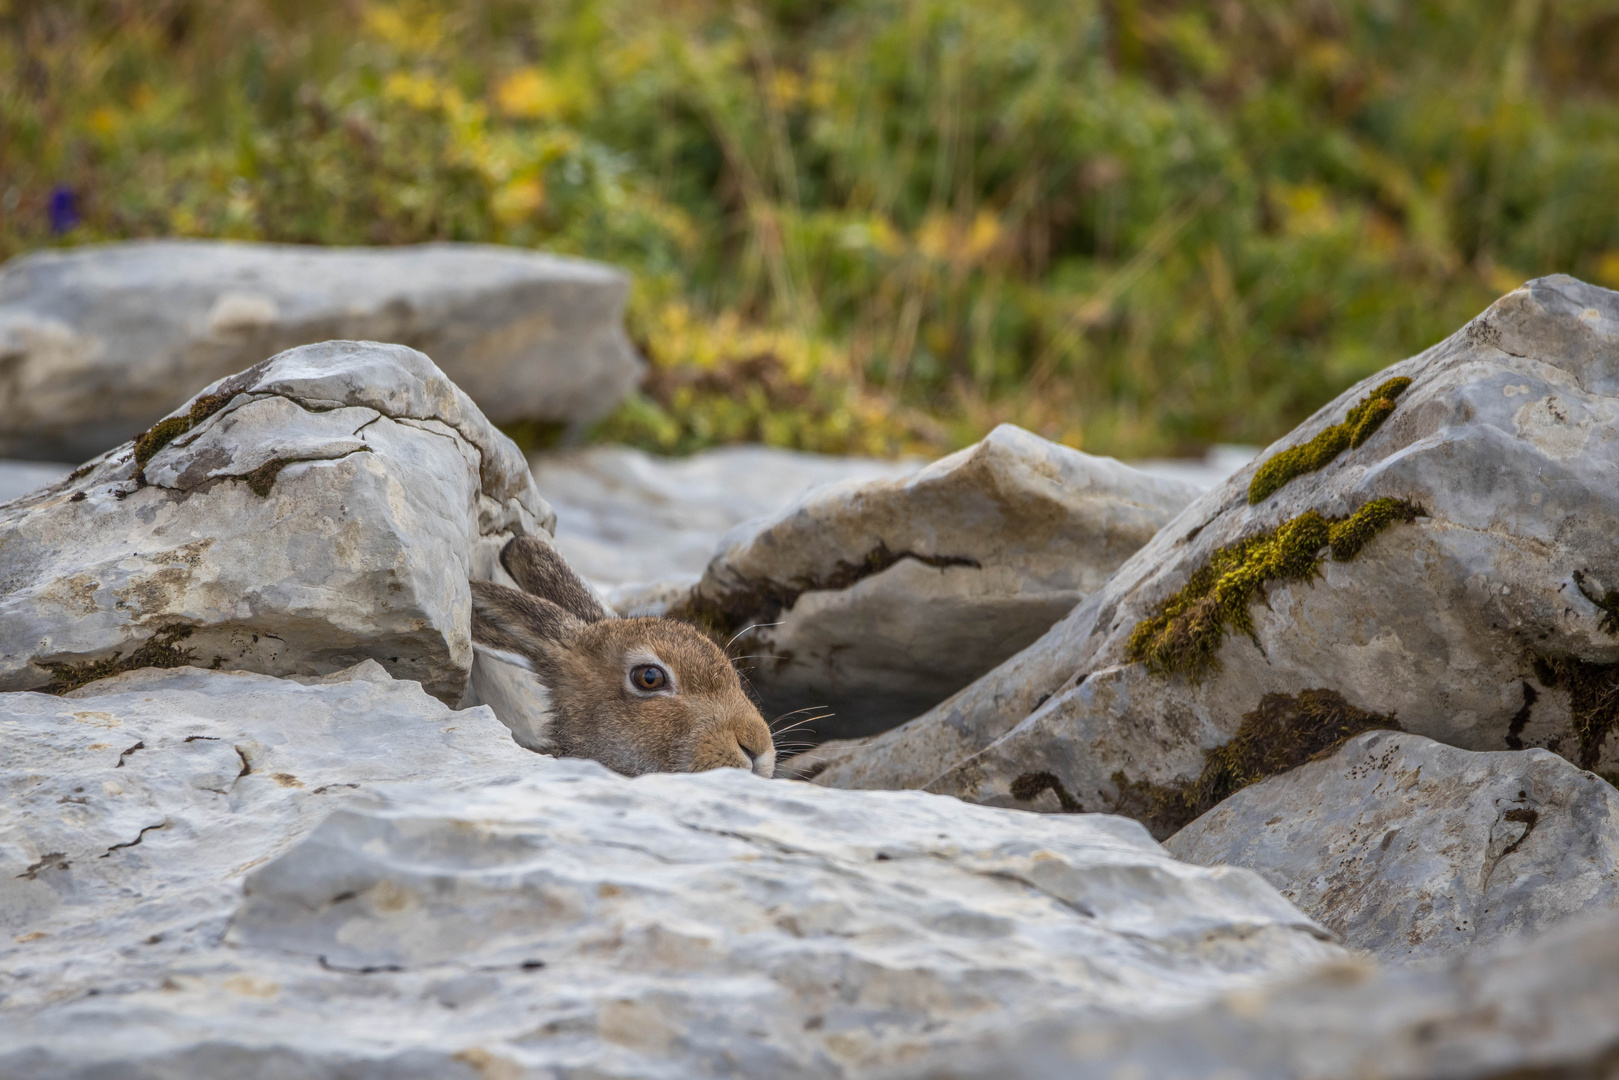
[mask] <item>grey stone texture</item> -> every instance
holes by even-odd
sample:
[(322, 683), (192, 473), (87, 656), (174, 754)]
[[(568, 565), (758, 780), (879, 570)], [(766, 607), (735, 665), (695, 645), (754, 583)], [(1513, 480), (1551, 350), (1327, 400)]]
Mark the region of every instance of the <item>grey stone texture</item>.
[(1350, 946), (1389, 962), (1406, 962), (1540, 933), (1571, 917), (1619, 908), (1619, 789), (1544, 749), (1480, 753), (1453, 748), (1413, 734), (1382, 731), (1356, 736), (1334, 755), (1245, 788), (1171, 837), (1164, 845), (1176, 857), (1202, 866), (1231, 865), (1253, 869)]
[(734, 651), (754, 659), (749, 678), (770, 714), (805, 709), (830, 716), (811, 725), (821, 737), (860, 735), (890, 728), (943, 699), (1040, 637), (1197, 495), (1196, 488), (1052, 443), (1011, 425), (1002, 425), (980, 442), (900, 478), (842, 481), (814, 489), (770, 518), (740, 526), (727, 536), (689, 595), (669, 608), (710, 620), (736, 641)]
[(173, 409), (197, 386), (219, 379), (286, 348), (332, 339), (378, 340), (406, 344), (428, 353), (495, 423), (533, 419), (579, 424), (604, 415), (636, 384), (645, 368), (621, 326), (630, 279), (620, 271), (598, 263), (488, 245), (434, 244), (394, 248), (333, 248), (220, 241), (162, 240), (101, 245), (23, 255), (0, 267), (0, 456), (79, 461), (128, 439)]
[(725, 535), (742, 523), (776, 514), (809, 490), (834, 481), (891, 479), (915, 472), (922, 463), (813, 454), (757, 445), (720, 446), (679, 458), (661, 457), (627, 446), (600, 445), (532, 455), (529, 464), (537, 484), (558, 514), (556, 545), (577, 572), (602, 589), (623, 613), (646, 608), (691, 586), (701, 575)]
[(521, 453), (425, 355), (407, 347), (366, 342), (329, 342), (287, 351), (206, 388), (193, 399), (206, 414), (140, 464), (131, 443), (107, 452), (62, 481), (0, 507), (0, 689), (33, 689), (53, 683), (66, 665), (137, 661), (142, 647), (189, 649), (198, 663), (275, 674), (324, 674), (370, 658), (452, 703), (464, 694), (471, 665), (468, 577), (485, 575), (494, 551), (514, 534), (544, 535), (553, 517), (535, 488)]
[(1369, 963), (1329, 964), (1296, 980), (1282, 980), (1257, 990), (1232, 992), (1213, 1003), (1177, 1015), (1104, 1026), (1081, 1015), (1008, 1027), (977, 1052), (958, 1050), (885, 1074), (885, 1080), (1232, 1080), (1605, 1080), (1619, 1076), (1619, 916), (1612, 913), (1559, 928), (1539, 938), (1465, 952), (1444, 961), (1379, 971)]
[[(1482, 751), (1542, 746), (1601, 773), (1619, 768), (1619, 733), (1601, 718), (1619, 659), (1619, 547), (1619, 294), (1560, 276), (1535, 280), (1505, 296), (1447, 340), (1351, 388), (1223, 485), (1199, 498), (1039, 640), (928, 713), (869, 741), (824, 748), (817, 782), (841, 787), (924, 788), (996, 805), (1112, 811), (1142, 782), (1169, 788), (1201, 776), (1207, 751), (1225, 744), (1267, 695), (1330, 689), (1355, 708), (1395, 718), (1405, 729), (1457, 747)], [(1344, 517), (1378, 496), (1419, 503), (1423, 516), (1388, 526), (1349, 561), (1324, 560), (1314, 580), (1272, 583), (1249, 608), (1255, 634), (1229, 633), (1217, 651), (1218, 670), (1200, 679), (1155, 673), (1127, 658), (1129, 636), (1220, 549), (1312, 511)], [(1252, 473), (1277, 451), (1305, 443), (1394, 375), (1413, 379), (1389, 419), (1367, 440), (1252, 506), (1247, 496)], [(1054, 777), (1032, 800), (1013, 796), (1020, 777)]]
[(915, 792), (840, 792), (728, 770), (624, 779), (591, 762), (524, 752), (487, 708), (454, 711), (371, 663), (304, 682), (190, 668), (122, 674), (61, 698), (29, 693), (0, 694), (0, 791), (0, 1078), (314, 1077), (352, 1080), (465, 1077), (845, 1077), (905, 1064), (925, 1051), (971, 1042), (1016, 1019), (1062, 1012), (1116, 1018), (1161, 1014), (1345, 957), (1323, 932), (1250, 871), (1175, 862), (1135, 823), (1115, 816), (1041, 817)]

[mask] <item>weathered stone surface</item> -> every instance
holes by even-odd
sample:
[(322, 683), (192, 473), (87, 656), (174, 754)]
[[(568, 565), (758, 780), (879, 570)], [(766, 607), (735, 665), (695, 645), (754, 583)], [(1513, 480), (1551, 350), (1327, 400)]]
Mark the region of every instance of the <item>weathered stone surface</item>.
[(262, 676), (190, 669), (129, 673), (64, 698), (0, 694), (0, 730), (6, 742), (0, 811), (0, 1076), (45, 1078), (222, 1076), (379, 1077), (841, 1077), (900, 1062), (1057, 1009), (1097, 1017), (1151, 1016), (1345, 955), (1252, 872), (1176, 863), (1137, 824), (1114, 816), (1038, 817), (915, 792), (838, 792), (731, 771), (623, 779), (590, 762), (523, 752), (486, 708), (454, 712), (370, 664), (304, 685)]
[(1226, 995), (1217, 1002), (1177, 1016), (1103, 1026), (1082, 1016), (1008, 1027), (979, 1053), (952, 1052), (924, 1065), (887, 1074), (891, 1080), (949, 1080), (993, 1077), (997, 1080), (1231, 1080), (1238, 1077), (1266, 1080), (1607, 1080), (1619, 1074), (1619, 917), (1609, 915), (1563, 927), (1541, 938), (1461, 954), (1450, 962), (1377, 971), (1369, 965), (1330, 965), (1301, 979)]
[(743, 522), (777, 513), (811, 488), (836, 481), (892, 479), (916, 472), (921, 463), (820, 455), (753, 445), (714, 448), (682, 458), (663, 458), (624, 446), (600, 446), (534, 455), (529, 463), (537, 485), (557, 512), (556, 545), (576, 571), (601, 589), (625, 611), (648, 606), (654, 596), (672, 596), (698, 580), (724, 535)]
[[(660, 610), (699, 579), (725, 534), (745, 521), (777, 515), (814, 488), (831, 482), (890, 480), (914, 474), (924, 463), (823, 455), (756, 445), (723, 446), (679, 458), (659, 457), (627, 446), (602, 446), (540, 453), (529, 459), (536, 482), (558, 514), (556, 545), (581, 574), (601, 589), (621, 611)], [(1184, 483), (1202, 492), (1220, 483), (1254, 458), (1258, 448), (1219, 445), (1201, 459), (1129, 461), (1131, 468)]]
[(1352, 739), (1336, 754), (1241, 790), (1173, 836), (1164, 845), (1178, 858), (1201, 865), (1232, 865), (1253, 869), (1352, 947), (1389, 961), (1406, 961), (1494, 943), (1507, 936), (1538, 933), (1571, 916), (1619, 907), (1619, 789), (1544, 749), (1484, 753), (1462, 750), (1407, 733), (1373, 732)]
[(768, 520), (742, 526), (728, 536), (688, 598), (672, 603), (669, 611), (696, 618), (737, 639), (735, 652), (757, 658), (749, 678), (770, 712), (810, 708), (833, 715), (811, 725), (822, 738), (883, 731), (946, 697), (1039, 637), (1196, 496), (1196, 489), (1052, 443), (1005, 424), (980, 442), (900, 479), (844, 482), (817, 488)]
[(399, 342), (425, 351), (497, 423), (526, 418), (578, 422), (604, 415), (633, 386), (643, 369), (621, 326), (627, 276), (602, 264), (485, 245), (438, 244), (384, 249), (328, 248), (230, 242), (166, 240), (95, 246), (21, 256), (0, 268), (0, 455), (79, 460), (110, 448), (163, 416), (198, 385), (224, 377), (278, 351), (331, 338)]
[(301, 683), (238, 672), (145, 669), (120, 675), (59, 697), (28, 693), (0, 694), (0, 733), (7, 750), (0, 762), (0, 1009), (7, 1011), (121, 989), (125, 978), (156, 977), (217, 944), (240, 897), (242, 876), (302, 836), (349, 796), (383, 782), (517, 775), (535, 761), (484, 708), (457, 713), (368, 660), (348, 670)]
[(0, 507), (0, 689), (32, 689), (64, 678), (62, 665), (137, 661), (143, 649), (191, 650), (198, 663), (277, 674), (322, 674), (371, 658), (451, 702), (465, 691), (471, 658), (468, 581), (510, 535), (540, 533), (552, 519), (519, 452), (423, 354), (402, 346), (360, 342), (330, 342), (288, 351), (207, 388), (162, 427), (173, 439), (154, 451), (154, 439), (112, 450), (62, 482)]
[[(1563, 276), (1532, 281), (1504, 297), (1451, 338), (1346, 392), (1230, 481), (1200, 498), (1042, 639), (928, 714), (859, 748), (842, 747), (817, 780), (837, 786), (930, 788), (976, 801), (1046, 809), (1136, 809), (1144, 782), (1162, 796), (1200, 778), (1208, 750), (1226, 744), (1269, 695), (1326, 689), (1355, 709), (1394, 717), (1405, 729), (1463, 748), (1488, 751), (1541, 745), (1599, 772), (1619, 767), (1619, 696), (1619, 454), (1619, 295)], [(1131, 659), (1131, 635), (1221, 549), (1314, 512), (1328, 518), (1347, 516), (1378, 498), (1411, 501), (1422, 509), (1415, 521), (1396, 520), (1345, 562), (1320, 554), (1319, 577), (1271, 582), (1246, 606), (1253, 635), (1229, 628), (1214, 653), (1215, 669), (1162, 675)], [(1413, 380), (1379, 430), (1253, 505), (1249, 480), (1270, 458), (1337, 425), (1373, 388), (1401, 375)]]

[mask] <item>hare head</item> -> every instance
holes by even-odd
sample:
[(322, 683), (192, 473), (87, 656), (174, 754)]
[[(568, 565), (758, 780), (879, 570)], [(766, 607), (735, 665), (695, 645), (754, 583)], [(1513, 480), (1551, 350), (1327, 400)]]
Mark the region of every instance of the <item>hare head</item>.
[(501, 563), (523, 591), (492, 582), (472, 580), (472, 620), (478, 694), (529, 748), (562, 756), (589, 757), (627, 775), (737, 767), (768, 777), (774, 773), (775, 755), (771, 734), (724, 652), (692, 625), (664, 618), (614, 618), (607, 613), (554, 549), (533, 537), (517, 537), (502, 550)]

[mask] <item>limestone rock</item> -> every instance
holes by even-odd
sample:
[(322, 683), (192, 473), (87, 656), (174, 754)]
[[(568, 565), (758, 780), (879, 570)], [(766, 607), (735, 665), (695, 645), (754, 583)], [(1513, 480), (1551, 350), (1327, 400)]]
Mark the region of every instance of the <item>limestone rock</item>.
[(770, 519), (738, 527), (725, 541), (688, 597), (669, 608), (737, 638), (735, 652), (757, 658), (749, 679), (771, 713), (810, 707), (834, 715), (813, 725), (822, 738), (885, 730), (948, 696), (1039, 637), (1196, 496), (1195, 489), (1175, 481), (1147, 476), (1111, 459), (1082, 454), (1005, 424), (980, 442), (902, 478), (838, 483), (815, 489)]
[[(1227, 744), (1274, 694), (1299, 702), (1308, 690), (1335, 693), (1347, 709), (1394, 719), (1407, 730), (1465, 749), (1498, 750), (1541, 745), (1598, 772), (1619, 768), (1619, 552), (1611, 539), (1619, 533), (1619, 293), (1552, 276), (1509, 293), (1449, 339), (1347, 391), (1231, 480), (1202, 496), (1040, 640), (929, 713), (860, 747), (841, 747), (817, 780), (835, 786), (923, 787), (976, 801), (1044, 809), (1124, 810), (1150, 817), (1149, 807), (1173, 802), (1206, 775), (1209, 751)], [(1188, 631), (1179, 644), (1218, 643), (1202, 669), (1162, 673), (1132, 659), (1131, 636), (1188, 585), (1219, 583), (1218, 574), (1193, 578), (1218, 553), (1286, 527), (1294, 539), (1323, 541), (1292, 579), (1276, 575), (1241, 606), (1252, 625), (1201, 637)], [(1278, 453), (1336, 438), (1341, 452), (1252, 503), (1253, 479)], [(1344, 562), (1328, 556), (1327, 521), (1358, 513), (1380, 498), (1384, 508), (1406, 506)], [(1387, 418), (1353, 446), (1345, 418), (1374, 406)], [(1402, 376), (1413, 381), (1393, 403), (1371, 392)], [(1158, 814), (1161, 836), (1190, 819)]]
[(1178, 858), (1201, 865), (1233, 865), (1255, 870), (1349, 945), (1388, 961), (1405, 961), (1492, 944), (1507, 936), (1539, 933), (1571, 916), (1619, 907), (1619, 789), (1543, 749), (1482, 753), (1457, 749), (1411, 734), (1373, 732), (1352, 739), (1336, 755), (1253, 785), (1232, 796), (1170, 838), (1165, 845)]
[(197, 386), (234, 373), (280, 350), (329, 339), (365, 339), (403, 343), (426, 352), (495, 422), (535, 419), (577, 423), (604, 415), (635, 384), (644, 368), (620, 325), (629, 282), (620, 271), (586, 261), (483, 245), (439, 244), (381, 249), (333, 248), (213, 241), (164, 240), (93, 246), (22, 256), (0, 268), (0, 412), (0, 455), (79, 460), (108, 449), (161, 418)]
[(541, 534), (552, 519), (517, 448), (423, 354), (402, 346), (329, 341), (288, 351), (209, 387), (137, 444), (126, 444), (87, 464), (66, 480), (0, 507), (0, 690), (70, 684), (126, 665), (183, 663), (185, 650), (199, 663), (273, 674), (322, 674), (371, 658), (450, 702), (463, 695), (471, 663), (468, 586), (501, 543), (514, 534)]
[(843, 1077), (898, 1063), (1055, 1010), (1112, 1018), (1153, 1015), (1343, 958), (1344, 952), (1251, 871), (1176, 863), (1134, 822), (1108, 816), (1040, 817), (914, 792), (839, 792), (732, 771), (625, 779), (594, 764), (521, 751), (486, 708), (453, 712), (370, 664), (304, 685), (250, 674), (185, 670), (129, 673), (61, 699), (34, 694), (0, 695), (0, 727), (9, 750), (0, 767), (0, 1076), (56, 1080), (101, 1076), (500, 1077)]
[(1619, 1057), (1619, 917), (1611, 914), (1556, 929), (1543, 937), (1460, 954), (1451, 961), (1376, 972), (1370, 965), (1332, 965), (1299, 979), (1226, 995), (1221, 1000), (1175, 1017), (1102, 1025), (1081, 1017), (1010, 1026), (978, 1053), (951, 1052), (926, 1064), (888, 1073), (889, 1080), (1117, 1080), (1138, 1077), (1160, 1080), (1367, 1080), (1551, 1080), (1614, 1077)]
[(384, 782), (518, 775), (536, 756), (516, 745), (487, 708), (455, 713), (413, 683), (394, 680), (373, 660), (305, 684), (241, 672), (142, 669), (57, 697), (31, 693), (0, 694), (0, 734), (7, 748), (0, 769), (0, 1016), (58, 999), (125, 991), (125, 979), (151, 980), (216, 946), (238, 902), (242, 875), (283, 851), (350, 796)]
[(557, 513), (556, 545), (577, 572), (606, 592), (623, 614), (654, 606), (659, 598), (672, 597), (698, 580), (725, 534), (745, 521), (776, 514), (810, 489), (833, 481), (891, 479), (915, 473), (920, 463), (822, 455), (754, 445), (718, 447), (681, 458), (661, 458), (627, 446), (600, 446), (538, 454), (529, 460), (536, 483)]

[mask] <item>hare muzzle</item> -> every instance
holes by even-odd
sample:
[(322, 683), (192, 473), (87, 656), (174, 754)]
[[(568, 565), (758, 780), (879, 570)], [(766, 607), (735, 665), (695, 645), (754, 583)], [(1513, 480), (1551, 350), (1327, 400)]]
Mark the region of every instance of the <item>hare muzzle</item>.
[(751, 714), (731, 714), (703, 727), (692, 749), (688, 770), (695, 771), (732, 767), (748, 769), (757, 775), (769, 778), (775, 774), (775, 752), (768, 727), (755, 710)]

